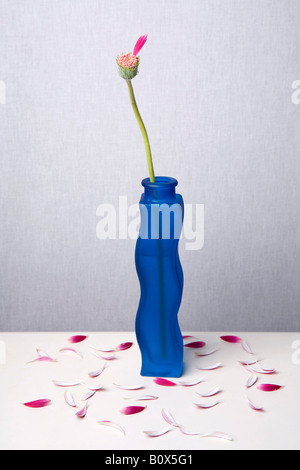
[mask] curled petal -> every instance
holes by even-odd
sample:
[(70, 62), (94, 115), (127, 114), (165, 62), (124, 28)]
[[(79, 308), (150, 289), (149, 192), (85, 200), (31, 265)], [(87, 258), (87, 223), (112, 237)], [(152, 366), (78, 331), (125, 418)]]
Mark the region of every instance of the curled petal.
[(83, 395), (81, 399), (83, 401), (85, 401), (89, 399), (95, 395), (97, 391), (98, 390), (90, 390), (90, 391)]
[(107, 420), (100, 420), (102, 421), (98, 421), (97, 424), (113, 428), (117, 429), (119, 431), (125, 435), (125, 430), (119, 425), (111, 421)]
[(246, 368), (250, 371), (257, 374), (270, 375), (276, 373), (276, 370), (274, 369), (265, 369), (261, 368), (257, 363), (257, 367), (253, 367), (253, 366)]
[(195, 404), (198, 408), (205, 409), (211, 408), (216, 406), (221, 402), (214, 402), (210, 404), (201, 404), (195, 403)]
[(257, 363), (257, 360), (254, 360), (250, 361), (239, 361), (241, 365), (245, 366), (249, 366), (253, 365)]
[(57, 360), (52, 358), (48, 356), (40, 356), (36, 357), (36, 358), (32, 360), (27, 362), (27, 364), (37, 362), (57, 362)]
[(63, 348), (59, 350), (60, 353), (67, 354), (71, 355), (78, 356), (81, 358), (82, 358), (82, 356), (79, 352), (72, 348)]
[(94, 371), (88, 373), (89, 376), (93, 378), (98, 377), (104, 370), (107, 367), (106, 362), (102, 367)]
[(114, 384), (117, 388), (125, 390), (139, 390), (144, 388), (144, 385), (140, 384), (136, 385), (130, 385), (126, 386), (115, 384)]
[(75, 335), (73, 336), (72, 336), (67, 340), (71, 343), (78, 343), (84, 341), (87, 337), (88, 336), (80, 335)]
[(49, 399), (41, 399), (37, 400), (24, 403), (23, 404), (24, 406), (32, 408), (39, 408), (44, 407), (50, 404), (51, 402), (51, 400)]
[(130, 415), (139, 413), (143, 411), (146, 407), (147, 406), (129, 406), (120, 410), (121, 413), (125, 415)]
[(203, 381), (203, 377), (199, 378), (201, 379), (197, 379), (192, 381), (181, 381), (180, 380), (179, 385), (187, 387), (192, 386), (193, 386), (197, 385)]
[(169, 424), (175, 427), (179, 427), (179, 425), (175, 420), (172, 415), (169, 411), (163, 408), (161, 413), (165, 421)]
[(82, 419), (83, 418), (86, 416), (87, 408), (88, 405), (86, 401), (86, 403), (85, 406), (80, 410), (77, 412), (76, 411), (76, 415), (77, 417)]
[(82, 382), (81, 381), (81, 385), (85, 387), (90, 390), (94, 391), (98, 391), (103, 388), (103, 385), (97, 385), (99, 386), (94, 385), (86, 384)]
[(76, 404), (72, 395), (69, 391), (66, 390), (64, 394), (64, 398), (67, 404), (72, 407), (76, 407)]
[(219, 392), (220, 394), (221, 388), (219, 387), (217, 387), (208, 392), (204, 394), (197, 393), (202, 397), (211, 397), (217, 395)]
[(216, 432), (205, 434), (198, 432), (190, 432), (180, 428), (180, 430), (183, 434), (190, 435), (195, 435), (200, 437), (201, 438), (217, 438), (226, 440), (231, 441), (233, 440), (232, 437), (225, 433), (220, 432)]
[(90, 348), (100, 352), (108, 353), (110, 352), (114, 352), (116, 351), (115, 348), (108, 347), (106, 348), (97, 348), (93, 346), (89, 346)]
[(97, 352), (93, 352), (94, 355), (99, 358), (105, 360), (114, 360), (116, 358), (114, 354), (108, 355), (104, 355)]
[(258, 379), (256, 375), (255, 374), (253, 375), (247, 380), (246, 385), (247, 388), (251, 388), (257, 381)]
[(241, 343), (241, 345), (245, 351), (249, 353), (249, 354), (253, 354), (253, 353), (248, 343), (244, 340)]
[(214, 370), (219, 368), (223, 366), (222, 365), (221, 363), (217, 363), (215, 364), (210, 366), (204, 367), (198, 367), (199, 370)]
[(57, 381), (53, 380), (54, 385), (61, 387), (71, 387), (76, 386), (80, 384), (80, 382), (67, 382)]
[(167, 433), (172, 429), (170, 428), (166, 428), (168, 429), (165, 429), (161, 431), (144, 431), (144, 432), (147, 436), (152, 438), (159, 437), (166, 434)]
[(206, 356), (211, 355), (218, 351), (218, 349), (212, 349), (212, 350), (196, 352), (194, 353), (198, 356)]
[(146, 42), (148, 37), (147, 34), (142, 36), (137, 40), (137, 41), (134, 48), (133, 53), (133, 55), (137, 56), (140, 51)]
[(166, 379), (157, 377), (158, 378), (154, 378), (153, 380), (157, 385), (166, 386), (174, 386), (178, 385), (176, 383)]
[(282, 388), (282, 386), (274, 384), (259, 384), (256, 388), (262, 391), (269, 392), (276, 391)]
[(253, 409), (255, 411), (264, 411), (263, 407), (260, 407), (256, 405), (248, 398), (248, 403), (251, 409)]
[(231, 343), (241, 343), (242, 341), (242, 339), (237, 336), (229, 335), (225, 336), (222, 336), (220, 337), (223, 341)]
[(206, 343), (201, 341), (197, 341), (189, 343), (188, 343), (183, 346), (190, 348), (196, 348), (194, 349), (200, 348), (204, 348), (202, 347), (206, 346)]
[(119, 344), (116, 348), (117, 351), (123, 351), (128, 349), (134, 344), (131, 342), (127, 342)]
[(37, 347), (36, 351), (39, 357), (50, 357), (48, 353), (38, 348)]
[(130, 397), (123, 398), (126, 400), (143, 401), (151, 400), (155, 400), (159, 398), (158, 396), (148, 395), (144, 395), (146, 396), (134, 397), (136, 398)]

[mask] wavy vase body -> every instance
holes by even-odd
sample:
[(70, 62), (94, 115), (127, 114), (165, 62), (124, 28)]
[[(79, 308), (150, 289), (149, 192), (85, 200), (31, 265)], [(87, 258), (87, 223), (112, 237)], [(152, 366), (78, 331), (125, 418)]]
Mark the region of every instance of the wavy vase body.
[(156, 377), (178, 377), (182, 374), (183, 362), (183, 340), (178, 321), (178, 313), (182, 298), (183, 284), (183, 273), (178, 254), (178, 243), (182, 227), (184, 206), (182, 196), (176, 193), (175, 188), (178, 183), (174, 178), (166, 177), (156, 177), (155, 183), (150, 183), (149, 178), (143, 179), (144, 192), (141, 197), (140, 203), (141, 223), (139, 235), (136, 245), (135, 257), (136, 267), (141, 289), (140, 301), (136, 317), (136, 335), (141, 353), (142, 360), (141, 375)]

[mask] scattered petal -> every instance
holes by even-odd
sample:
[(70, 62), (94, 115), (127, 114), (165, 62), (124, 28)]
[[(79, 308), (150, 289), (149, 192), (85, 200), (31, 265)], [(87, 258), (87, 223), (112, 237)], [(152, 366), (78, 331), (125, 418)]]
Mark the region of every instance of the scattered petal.
[(125, 415), (130, 415), (139, 413), (143, 411), (146, 407), (140, 406), (129, 406), (120, 410), (121, 413)]
[(195, 404), (198, 408), (205, 409), (211, 408), (214, 407), (220, 403), (221, 402), (214, 402), (210, 404), (199, 404), (195, 403)]
[(157, 377), (152, 380), (158, 385), (165, 386), (174, 386), (178, 385), (176, 383), (166, 379)]
[(276, 373), (276, 370), (274, 369), (267, 370), (262, 368), (257, 364), (257, 367), (252, 367), (254, 366), (248, 367), (248, 371), (258, 374), (270, 375)]
[(50, 357), (48, 353), (38, 348), (37, 347), (36, 351), (38, 355), (38, 356), (43, 357)]
[(242, 341), (242, 339), (237, 336), (234, 336), (231, 335), (227, 336), (222, 336), (220, 337), (223, 341), (231, 343), (241, 343)]
[(252, 403), (254, 402), (250, 401), (249, 397), (248, 399), (248, 403), (251, 409), (255, 410), (256, 411), (264, 411), (263, 407), (259, 407)]
[(206, 356), (211, 355), (219, 350), (217, 349), (214, 349), (206, 351), (195, 352), (196, 355), (199, 356)]
[(247, 380), (246, 385), (247, 388), (251, 388), (257, 381), (258, 379), (256, 375), (255, 374), (253, 375)]
[(57, 362), (57, 360), (52, 358), (48, 356), (38, 356), (38, 357), (32, 360), (27, 362), (27, 364), (37, 362)]
[(72, 407), (76, 407), (76, 404), (72, 395), (67, 389), (64, 394), (64, 397), (67, 404)]
[(210, 366), (204, 367), (198, 367), (199, 370), (214, 370), (219, 368), (223, 366), (222, 365), (221, 363), (217, 363), (215, 364)]
[(144, 432), (147, 436), (152, 438), (159, 437), (163, 435), (164, 435), (170, 431), (171, 431), (171, 428), (167, 428), (167, 429), (160, 431), (144, 431)]
[(67, 354), (71, 355), (78, 356), (81, 358), (82, 358), (82, 356), (79, 352), (74, 349), (70, 348), (63, 348), (59, 350), (60, 353)]
[(195, 435), (200, 437), (201, 438), (215, 438), (224, 439), (230, 441), (234, 440), (232, 438), (232, 437), (225, 433), (220, 432), (216, 432), (205, 434), (198, 432), (191, 432), (187, 431), (182, 428), (180, 428), (180, 430), (183, 434), (188, 435)]
[(94, 385), (86, 384), (82, 382), (81, 381), (81, 385), (85, 387), (90, 390), (94, 391), (98, 391), (103, 388), (103, 385), (97, 385), (99, 386)]
[(183, 335), (182, 338), (185, 339), (190, 338), (194, 338), (194, 336), (190, 335)]
[(203, 377), (199, 378), (201, 379), (196, 379), (192, 381), (181, 381), (180, 380), (179, 385), (189, 387), (189, 386), (193, 386), (197, 385), (203, 381)]
[(61, 387), (71, 387), (76, 386), (80, 384), (80, 382), (67, 382), (57, 381), (53, 380), (54, 385)]
[(249, 366), (253, 365), (257, 363), (257, 360), (253, 360), (249, 361), (239, 361), (241, 365), (245, 366)]
[(282, 386), (274, 384), (260, 384), (257, 386), (257, 390), (258, 389), (265, 392), (269, 392), (276, 391), (282, 388)]
[(127, 397), (123, 399), (127, 400), (142, 401), (152, 400), (155, 400), (159, 398), (158, 396), (148, 395), (144, 395), (146, 396), (134, 397)]
[(120, 389), (127, 390), (139, 390), (144, 388), (144, 385), (141, 384), (137, 385), (130, 385), (126, 386), (120, 385), (114, 383), (115, 386)]
[(50, 404), (51, 402), (51, 400), (49, 399), (41, 399), (37, 400), (24, 403), (23, 404), (24, 406), (32, 408), (39, 408), (44, 407)]
[(84, 418), (86, 415), (86, 414), (88, 403), (86, 402), (85, 406), (80, 410), (77, 413), (76, 411), (76, 416), (80, 418)]
[(241, 343), (242, 348), (247, 352), (250, 354), (254, 354), (253, 353), (248, 343), (247, 343), (244, 339)]
[(109, 427), (114, 428), (118, 430), (125, 435), (125, 430), (119, 425), (111, 421), (105, 420), (101, 420), (103, 421), (98, 421), (97, 424)]
[(219, 392), (220, 394), (221, 388), (219, 386), (215, 388), (208, 392), (204, 394), (198, 393), (197, 391), (197, 394), (204, 398), (207, 397), (211, 397), (217, 395)]
[(88, 336), (80, 335), (73, 335), (75, 336), (71, 336), (68, 340), (69, 342), (74, 343), (78, 343), (84, 341), (87, 337)]
[(194, 349), (200, 348), (204, 348), (202, 347), (206, 346), (206, 343), (201, 341), (197, 341), (189, 343), (188, 343), (183, 346), (190, 348), (196, 348)]
[(95, 356), (104, 360), (114, 360), (116, 358), (114, 354), (110, 355), (104, 355), (97, 352), (93, 352), (93, 353)]
[(96, 394), (97, 390), (90, 390), (90, 391), (83, 395), (81, 399), (83, 401), (85, 401), (89, 399)]
[(109, 348), (111, 347), (103, 348), (97, 348), (93, 346), (89, 346), (90, 348), (100, 352), (108, 353), (110, 352), (114, 352), (116, 351), (115, 348)]
[(161, 412), (164, 419), (167, 423), (175, 427), (179, 427), (179, 425), (175, 420), (172, 415), (169, 411), (163, 408)]
[(127, 342), (119, 344), (116, 348), (117, 351), (123, 351), (128, 349), (134, 344), (131, 342)]
[(104, 370), (107, 367), (106, 362), (102, 367), (96, 370), (89, 373), (88, 374), (90, 377), (95, 378), (99, 376)]

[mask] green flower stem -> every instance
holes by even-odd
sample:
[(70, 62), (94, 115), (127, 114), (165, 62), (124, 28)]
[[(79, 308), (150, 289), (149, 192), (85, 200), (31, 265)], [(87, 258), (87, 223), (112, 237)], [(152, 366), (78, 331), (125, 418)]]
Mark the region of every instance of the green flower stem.
[(132, 84), (130, 79), (126, 80), (128, 87), (130, 96), (131, 104), (142, 134), (145, 146), (147, 158), (148, 167), (149, 169), (150, 181), (154, 183), (155, 182), (155, 178), (152, 159), (151, 150), (149, 141), (146, 129), (138, 109), (133, 90)]

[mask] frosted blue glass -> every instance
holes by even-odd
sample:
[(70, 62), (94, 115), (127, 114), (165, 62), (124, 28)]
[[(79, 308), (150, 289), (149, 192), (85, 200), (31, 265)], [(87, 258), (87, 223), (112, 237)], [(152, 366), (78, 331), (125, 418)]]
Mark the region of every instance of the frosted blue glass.
[(182, 196), (176, 193), (175, 188), (178, 183), (176, 179), (162, 176), (156, 178), (155, 183), (151, 183), (149, 178), (143, 179), (144, 192), (141, 197), (140, 203), (141, 223), (139, 235), (136, 245), (135, 258), (137, 274), (140, 282), (141, 292), (135, 327), (142, 360), (141, 375), (156, 377), (178, 377), (182, 374), (183, 362), (183, 341), (178, 320), (178, 313), (182, 298), (183, 284), (183, 273), (178, 253), (178, 243), (182, 227), (184, 207)]

